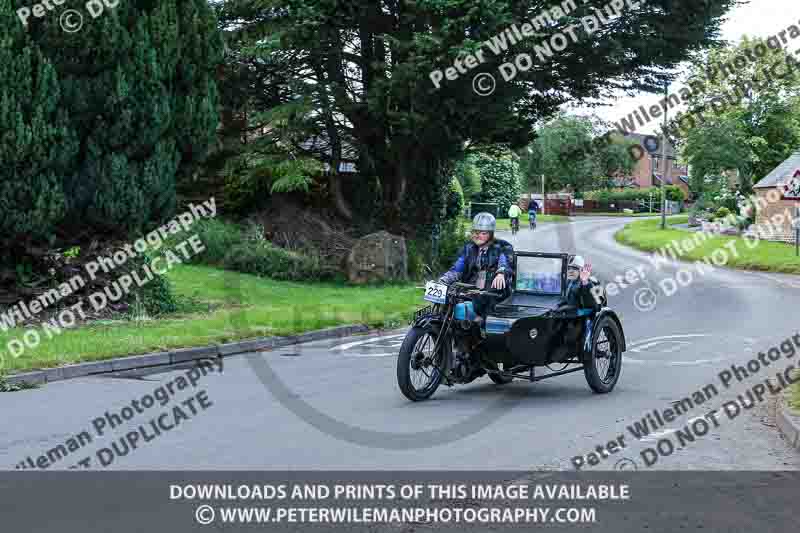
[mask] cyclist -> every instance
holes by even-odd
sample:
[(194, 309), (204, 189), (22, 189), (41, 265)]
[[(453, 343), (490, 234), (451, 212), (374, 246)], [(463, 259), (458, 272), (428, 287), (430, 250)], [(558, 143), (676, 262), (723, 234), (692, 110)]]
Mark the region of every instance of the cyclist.
[(509, 208), (508, 215), (511, 220), (512, 230), (513, 228), (516, 232), (519, 228), (519, 218), (522, 212), (520, 208), (516, 204), (512, 204)]
[(534, 199), (529, 204), (528, 208), (529, 220), (531, 229), (534, 229), (536, 225), (536, 213), (538, 205)]

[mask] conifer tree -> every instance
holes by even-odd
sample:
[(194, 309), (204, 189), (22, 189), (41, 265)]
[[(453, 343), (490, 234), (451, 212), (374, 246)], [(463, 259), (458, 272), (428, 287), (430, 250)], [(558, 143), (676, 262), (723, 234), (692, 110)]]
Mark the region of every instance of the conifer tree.
[(15, 14), (15, 7), (12, 0), (0, 0), (0, 260), (8, 264), (21, 255), (27, 247), (51, 242), (54, 226), (64, 217), (66, 206), (63, 178), (74, 170), (78, 152), (78, 142), (64, 108), (60, 106), (61, 94), (56, 71), (37, 45), (30, 40), (25, 28)]

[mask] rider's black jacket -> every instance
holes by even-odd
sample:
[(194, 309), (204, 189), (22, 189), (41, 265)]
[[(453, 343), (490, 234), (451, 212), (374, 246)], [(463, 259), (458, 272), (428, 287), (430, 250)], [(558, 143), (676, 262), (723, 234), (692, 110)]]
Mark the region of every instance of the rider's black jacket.
[(592, 289), (600, 283), (594, 278), (590, 277), (586, 285), (582, 285), (579, 278), (575, 280), (568, 282), (565, 301), (567, 305), (572, 305), (582, 309), (593, 309), (601, 307), (601, 303), (595, 299)]

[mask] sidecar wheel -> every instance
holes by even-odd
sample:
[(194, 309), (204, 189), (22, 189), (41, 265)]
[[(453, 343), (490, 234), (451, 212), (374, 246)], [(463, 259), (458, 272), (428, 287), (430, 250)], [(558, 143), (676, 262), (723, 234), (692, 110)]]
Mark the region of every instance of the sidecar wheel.
[(434, 357), (433, 351), (436, 341), (436, 335), (431, 329), (414, 327), (406, 335), (399, 352), (397, 368), (397, 379), (400, 390), (410, 401), (421, 401), (430, 398), (436, 391), (442, 380), (442, 373), (431, 363), (435, 361), (439, 368), (443, 366), (444, 356), (450, 356), (446, 351), (449, 344), (445, 341), (438, 357)]
[(592, 334), (591, 351), (584, 355), (584, 370), (587, 383), (595, 393), (602, 394), (611, 392), (615, 386), (621, 373), (622, 358), (621, 345), (622, 335), (616, 323), (608, 317), (603, 317), (595, 326)]

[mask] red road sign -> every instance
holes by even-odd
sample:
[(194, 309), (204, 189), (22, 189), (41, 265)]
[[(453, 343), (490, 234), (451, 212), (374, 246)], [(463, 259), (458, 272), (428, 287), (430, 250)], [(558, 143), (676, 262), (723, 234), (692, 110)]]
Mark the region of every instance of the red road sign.
[(794, 174), (793, 177), (781, 186), (782, 197), (785, 199), (789, 199), (800, 200), (800, 169), (797, 169)]

